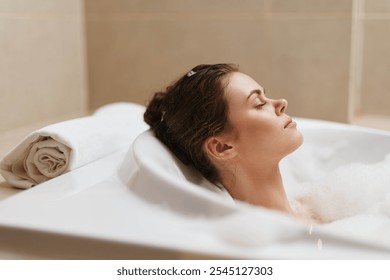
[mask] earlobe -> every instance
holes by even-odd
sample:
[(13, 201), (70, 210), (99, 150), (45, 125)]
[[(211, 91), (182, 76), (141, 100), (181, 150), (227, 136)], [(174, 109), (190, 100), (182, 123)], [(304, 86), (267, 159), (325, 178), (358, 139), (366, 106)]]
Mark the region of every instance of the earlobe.
[(230, 159), (234, 157), (235, 155), (235, 151), (234, 146), (228, 143), (224, 143), (223, 140), (217, 137), (210, 137), (205, 141), (204, 146), (205, 150), (211, 158), (222, 160), (220, 159)]

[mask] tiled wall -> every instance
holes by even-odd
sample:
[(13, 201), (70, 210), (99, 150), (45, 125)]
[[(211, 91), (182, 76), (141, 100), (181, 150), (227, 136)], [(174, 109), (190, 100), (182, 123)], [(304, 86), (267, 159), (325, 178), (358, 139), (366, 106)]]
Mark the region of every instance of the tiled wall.
[(54, 117), (85, 111), (87, 103), (84, 33), (83, 10), (83, 0), (0, 0), (0, 132)]
[[(242, 70), (252, 76), (267, 89), (267, 94), (274, 98), (283, 97), (289, 100), (288, 112), (295, 116), (315, 118), (346, 122), (351, 120), (351, 103), (358, 113), (390, 115), (390, 80), (387, 73), (390, 67), (390, 1), (386, 0), (152, 0), (145, 1), (133, 0), (0, 0), (0, 132), (20, 126), (58, 116), (84, 112), (110, 102), (121, 101), (131, 101), (146, 104), (154, 92), (163, 88), (179, 75), (200, 63), (232, 62), (240, 64)], [(353, 15), (357, 4), (364, 5), (356, 26)], [(359, 48), (354, 48), (354, 34), (360, 36)]]
[(129, 0), (118, 1), (98, 0), (86, 0), (86, 21), (90, 98), (90, 104), (94, 108), (114, 100), (130, 100), (145, 104), (153, 92), (162, 88), (179, 75), (199, 63), (232, 62), (240, 64), (243, 70), (252, 76), (267, 89), (270, 96), (287, 98), (290, 102), (289, 112), (297, 116), (319, 118), (340, 121), (347, 121), (350, 55), (352, 0), (213, 0), (168, 0), (164, 1), (156, 0), (143, 1)]
[(267, 74), (265, 66), (269, 62), (264, 60), (269, 52), (268, 23), (266, 16), (266, 1), (262, 0), (253, 1), (221, 0), (208, 1), (204, 0), (189, 0), (185, 1), (177, 0), (124, 1), (86, 0), (86, 11), (89, 72), (90, 97), (91, 106), (95, 108), (116, 98), (123, 100), (132, 100), (145, 104), (153, 92), (161, 89), (181, 74), (189, 70), (194, 66), (201, 63), (234, 62), (239, 64), (262, 80)]
[(272, 79), (271, 83), (272, 89), (278, 96), (285, 96), (289, 101), (291, 115), (345, 122), (349, 119), (349, 73), (350, 69), (352, 0), (270, 0), (271, 10), (270, 14), (271, 28), (271, 60), (269, 66)]
[(362, 17), (363, 29), (362, 63), (361, 96), (360, 112), (364, 114), (379, 115), (385, 115), (390, 116), (390, 0), (364, 0), (364, 13)]

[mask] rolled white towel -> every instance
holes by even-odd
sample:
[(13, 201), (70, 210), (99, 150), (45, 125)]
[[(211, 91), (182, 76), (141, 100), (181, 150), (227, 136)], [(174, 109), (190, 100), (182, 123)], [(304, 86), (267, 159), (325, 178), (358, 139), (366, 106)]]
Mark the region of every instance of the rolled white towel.
[(0, 173), (11, 186), (26, 189), (70, 171), (129, 146), (138, 134), (148, 129), (148, 125), (143, 121), (144, 106), (132, 103), (114, 103), (99, 108), (92, 116), (74, 119), (50, 125), (31, 133), (4, 157), (0, 163)]
[(50, 178), (53, 178), (63, 173), (67, 169), (69, 162), (69, 158), (71, 150), (69, 147), (49, 137), (39, 137), (37, 141), (31, 144), (28, 148), (28, 153), (19, 160), (15, 162), (15, 164), (11, 166), (13, 173), (23, 178), (29, 179), (29, 177), (36, 182), (42, 182)]

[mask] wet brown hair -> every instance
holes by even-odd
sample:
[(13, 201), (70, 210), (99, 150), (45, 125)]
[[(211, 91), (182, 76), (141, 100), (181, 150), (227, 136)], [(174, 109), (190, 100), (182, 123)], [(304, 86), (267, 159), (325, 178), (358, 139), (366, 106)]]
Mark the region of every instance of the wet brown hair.
[(210, 160), (203, 148), (203, 143), (208, 137), (218, 135), (225, 131), (229, 128), (228, 117), (228, 106), (225, 94), (225, 89), (227, 85), (227, 79), (228, 75), (234, 72), (238, 72), (238, 66), (233, 64), (217, 64), (207, 65), (203, 64), (195, 67), (189, 72), (173, 83), (163, 91), (155, 93), (144, 114), (144, 121), (149, 124), (156, 137), (160, 140), (186, 165), (190, 164), (194, 167), (207, 179), (214, 184), (222, 181), (217, 170)]

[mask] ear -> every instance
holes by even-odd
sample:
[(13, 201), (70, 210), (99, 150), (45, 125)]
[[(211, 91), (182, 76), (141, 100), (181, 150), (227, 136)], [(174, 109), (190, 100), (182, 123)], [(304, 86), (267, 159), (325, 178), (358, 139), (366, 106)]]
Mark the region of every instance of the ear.
[(235, 149), (233, 145), (224, 140), (223, 137), (222, 137), (213, 136), (206, 139), (204, 144), (204, 148), (208, 155), (212, 158), (219, 160), (225, 160), (234, 158), (237, 154)]

